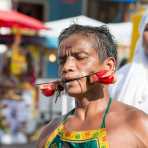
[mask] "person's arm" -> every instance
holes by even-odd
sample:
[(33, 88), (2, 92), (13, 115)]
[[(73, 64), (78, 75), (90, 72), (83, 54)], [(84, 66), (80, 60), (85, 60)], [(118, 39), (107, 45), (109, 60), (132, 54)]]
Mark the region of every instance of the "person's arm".
[(37, 142), (37, 148), (44, 148), (44, 146), (48, 137), (49, 135), (50, 137), (50, 135), (59, 125), (62, 121), (63, 118), (62, 117), (60, 118), (55, 119), (46, 125), (41, 129), (41, 133), (39, 138)]

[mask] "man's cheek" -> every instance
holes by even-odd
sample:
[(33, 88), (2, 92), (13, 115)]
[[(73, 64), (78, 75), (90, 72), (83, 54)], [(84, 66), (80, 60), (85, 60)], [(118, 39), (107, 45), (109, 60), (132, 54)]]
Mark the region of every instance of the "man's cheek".
[(87, 74), (87, 75), (92, 73), (97, 72), (99, 65), (95, 62), (93, 61), (95, 60), (91, 60), (87, 63), (80, 66), (82, 67), (79, 67), (79, 69), (84, 75), (84, 73)]
[(93, 66), (88, 65), (84, 65), (79, 69), (82, 76), (88, 75), (93, 72), (94, 72), (93, 67)]

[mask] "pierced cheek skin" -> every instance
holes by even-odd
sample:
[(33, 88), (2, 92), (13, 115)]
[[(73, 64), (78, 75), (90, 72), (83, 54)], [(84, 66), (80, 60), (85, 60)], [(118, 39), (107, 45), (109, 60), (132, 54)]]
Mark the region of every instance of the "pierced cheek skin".
[[(85, 76), (86, 76), (94, 72), (94, 66), (93, 68), (96, 59), (94, 58), (93, 58), (88, 61), (90, 62), (87, 62), (87, 64), (80, 65), (80, 63), (76, 64), (77, 68), (76, 68), (79, 72), (76, 74), (78, 75), (74, 77), (79, 78)], [(81, 84), (81, 79), (78, 79), (77, 82), (79, 82), (80, 86)], [(69, 86), (70, 83), (67, 83), (64, 85)], [(81, 88), (82, 90), (83, 92), (83, 88)]]

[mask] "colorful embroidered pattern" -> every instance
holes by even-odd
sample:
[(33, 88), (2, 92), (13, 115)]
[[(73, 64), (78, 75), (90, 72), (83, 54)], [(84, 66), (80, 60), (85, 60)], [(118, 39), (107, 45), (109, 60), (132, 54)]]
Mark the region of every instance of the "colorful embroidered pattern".
[(78, 132), (79, 131), (67, 132), (62, 129), (60, 133), (59, 131), (59, 135), (62, 141), (66, 141), (79, 142), (77, 143), (81, 142), (84, 142), (96, 139), (98, 142), (100, 146), (100, 148), (109, 148), (107, 140), (107, 133), (105, 128), (101, 128), (97, 130), (82, 131)]
[(63, 128), (63, 123), (61, 123), (58, 128), (54, 130), (48, 138), (45, 144), (45, 148), (49, 148), (49, 146), (53, 140), (59, 133)]
[[(105, 119), (110, 107), (112, 101), (111, 97), (108, 104), (108, 105), (104, 113), (104, 115), (102, 121), (101, 128), (97, 130), (79, 131), (75, 131), (69, 132), (64, 129), (64, 124), (65, 120), (52, 132), (48, 138), (46, 144), (45, 143), (45, 148), (61, 148), (66, 145), (68, 145), (68, 147), (77, 148), (81, 147), (86, 148), (90, 147), (99, 148), (109, 148), (109, 145), (107, 141), (107, 133), (105, 123)], [(68, 115), (72, 114), (74, 110), (73, 110), (67, 114), (65, 119), (69, 116)]]
[(61, 124), (48, 138), (46, 143), (45, 148), (49, 148), (49, 145), (52, 148), (57, 148), (56, 143), (54, 143), (51, 145), (50, 145), (55, 137), (58, 135), (59, 135), (61, 140), (64, 141), (77, 143), (81, 143), (93, 140), (97, 140), (95, 141), (99, 144), (96, 145), (99, 145), (99, 148), (109, 148), (109, 146), (107, 140), (107, 133), (105, 128), (102, 128), (98, 130), (83, 131), (77, 132), (78, 131), (68, 132), (64, 131), (63, 125)]

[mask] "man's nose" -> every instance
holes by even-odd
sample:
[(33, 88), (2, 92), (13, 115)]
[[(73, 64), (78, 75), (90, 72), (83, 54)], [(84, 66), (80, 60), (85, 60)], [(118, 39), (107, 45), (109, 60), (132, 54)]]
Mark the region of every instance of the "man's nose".
[(62, 72), (63, 70), (63, 73), (71, 72), (75, 70), (76, 68), (76, 64), (74, 58), (70, 57), (68, 57), (65, 62), (63, 66), (62, 70), (63, 68)]

